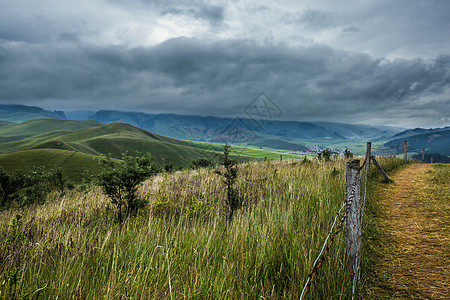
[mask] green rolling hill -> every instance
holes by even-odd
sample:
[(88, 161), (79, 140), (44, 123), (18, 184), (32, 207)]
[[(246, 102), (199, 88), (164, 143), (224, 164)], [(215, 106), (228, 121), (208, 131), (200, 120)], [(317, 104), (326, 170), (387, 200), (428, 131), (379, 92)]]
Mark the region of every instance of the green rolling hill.
[(75, 131), (77, 130), (101, 126), (103, 123), (96, 121), (75, 121), (59, 119), (39, 119), (35, 120), (30, 120), (20, 123), (6, 123), (3, 127), (0, 123), (0, 142), (4, 142), (19, 141), (31, 137), (38, 135), (48, 133), (57, 130)]
[(0, 165), (5, 171), (9, 172), (18, 171), (24, 173), (29, 172), (35, 168), (41, 166), (43, 166), (49, 169), (60, 167), (62, 168), (63, 174), (75, 182), (81, 182), (86, 170), (91, 174), (97, 174), (100, 170), (100, 166), (97, 161), (98, 157), (81, 153), (80, 152), (54, 149), (33, 149), (31, 150), (27, 150), (17, 151), (0, 155)]
[(119, 158), (123, 152), (135, 153), (135, 151), (152, 153), (157, 164), (164, 165), (165, 163), (186, 164), (197, 158), (213, 155), (209, 152), (195, 147), (192, 143), (151, 133), (128, 124), (120, 123), (105, 124), (95, 121), (75, 121), (46, 119), (44, 120), (34, 120), (8, 126), (0, 129), (0, 136), (3, 141), (0, 144), (0, 153), (5, 153), (29, 149), (53, 149), (79, 152), (90, 155), (98, 155), (111, 153), (113, 157)]
[[(9, 171), (16, 170), (25, 171), (30, 170), (34, 167), (43, 166), (50, 168), (57, 166), (62, 166), (74, 181), (80, 181), (84, 169), (94, 173), (98, 172), (98, 165), (95, 161), (98, 156), (104, 154), (110, 154), (115, 158), (120, 158), (124, 151), (133, 154), (137, 151), (144, 153), (150, 152), (153, 156), (156, 164), (162, 166), (169, 164), (174, 166), (190, 164), (194, 160), (200, 158), (216, 159), (214, 151), (218, 152), (222, 150), (221, 145), (189, 141), (172, 138), (152, 133), (125, 123), (116, 123), (106, 124), (96, 121), (79, 121), (48, 119), (32, 120), (16, 124), (8, 124), (0, 128), (0, 165)], [(244, 160), (267, 157), (279, 157), (279, 154), (271, 153), (255, 149), (251, 150), (239, 147), (234, 154), (240, 156)], [(286, 153), (285, 158), (295, 157)]]

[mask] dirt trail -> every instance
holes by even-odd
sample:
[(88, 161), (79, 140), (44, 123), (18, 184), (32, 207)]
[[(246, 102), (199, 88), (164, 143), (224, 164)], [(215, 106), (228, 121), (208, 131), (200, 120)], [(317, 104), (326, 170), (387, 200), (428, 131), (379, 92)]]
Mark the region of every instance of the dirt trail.
[(378, 291), (380, 298), (399, 299), (450, 299), (450, 183), (449, 168), (442, 166), (434, 166), (423, 164), (412, 164), (393, 175), (394, 184), (384, 185), (379, 189), (381, 205), (386, 208), (385, 215), (380, 220), (381, 226), (386, 234), (382, 248), (383, 258), (377, 270), (379, 282)]

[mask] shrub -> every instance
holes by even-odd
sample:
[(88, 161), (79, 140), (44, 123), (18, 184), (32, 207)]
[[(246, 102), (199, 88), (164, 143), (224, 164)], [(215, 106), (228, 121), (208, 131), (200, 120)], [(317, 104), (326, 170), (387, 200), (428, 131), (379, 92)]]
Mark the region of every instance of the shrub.
[(322, 159), (326, 162), (332, 161), (331, 160), (331, 150), (329, 149), (325, 149), (323, 150), (318, 152), (317, 155), (318, 160), (321, 161)]
[(97, 176), (97, 183), (102, 188), (104, 193), (110, 198), (111, 202), (116, 208), (120, 219), (122, 218), (122, 211), (125, 210), (126, 215), (135, 212), (145, 204), (145, 200), (139, 198), (137, 194), (138, 185), (156, 172), (151, 155), (148, 153), (142, 156), (129, 156), (126, 152), (120, 161), (118, 160), (114, 160), (110, 155), (102, 157), (99, 163), (102, 165), (103, 169), (101, 173)]
[(55, 189), (62, 195), (65, 193), (66, 188), (70, 188), (73, 186), (72, 185), (63, 174), (61, 167), (56, 167), (58, 168), (53, 169), (49, 175), (48, 178), (49, 183), (51, 187)]
[(223, 181), (227, 188), (227, 197), (225, 201), (226, 206), (228, 211), (227, 218), (228, 222), (231, 222), (235, 210), (241, 208), (243, 203), (242, 198), (240, 198), (236, 189), (235, 185), (237, 177), (238, 169), (236, 160), (230, 159), (230, 146), (226, 144), (224, 147), (224, 153), (222, 158), (221, 156), (221, 163), (225, 169), (224, 171), (216, 170), (216, 173), (224, 177)]
[(192, 166), (195, 168), (208, 168), (212, 167), (216, 165), (212, 160), (205, 158), (200, 158), (192, 161)]
[(24, 187), (24, 176), (17, 173), (11, 174), (7, 174), (0, 166), (0, 208), (8, 207), (12, 202), (18, 198), (18, 191)]
[(53, 189), (58, 190), (62, 195), (66, 188), (71, 186), (63, 175), (61, 168), (58, 168), (48, 171), (43, 167), (41, 167), (23, 175), (23, 174), (16, 173), (8, 174), (1, 169), (0, 170), (0, 207), (8, 207), (14, 202), (23, 207), (24, 206), (36, 203), (41, 204), (45, 202), (47, 194)]
[(350, 159), (353, 158), (353, 155), (350, 150), (346, 148), (344, 152), (344, 156), (346, 159)]

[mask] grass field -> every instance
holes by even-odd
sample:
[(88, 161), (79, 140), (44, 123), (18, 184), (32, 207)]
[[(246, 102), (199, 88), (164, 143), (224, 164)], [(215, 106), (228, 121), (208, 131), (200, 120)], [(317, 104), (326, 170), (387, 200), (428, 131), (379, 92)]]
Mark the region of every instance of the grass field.
[(4, 154), (0, 154), (0, 165), (6, 172), (10, 172), (18, 171), (24, 174), (27, 173), (40, 166), (44, 166), (48, 169), (59, 167), (63, 170), (63, 174), (69, 179), (74, 182), (81, 182), (86, 170), (91, 174), (97, 174), (100, 170), (97, 157), (74, 151), (51, 149), (35, 149), (33, 150), (27, 150)]
[[(283, 159), (296, 159), (303, 158), (305, 155), (310, 157), (316, 154), (308, 153), (294, 154), (289, 151), (264, 148), (252, 147), (237, 146), (233, 145), (231, 149), (233, 156), (240, 156), (250, 158), (266, 159), (265, 158), (273, 160), (280, 159), (280, 154)], [(189, 141), (193, 146), (203, 150), (211, 151), (216, 152), (223, 152), (223, 146), (219, 144), (203, 143), (204, 142)]]
[[(185, 167), (190, 165), (192, 161), (201, 158), (206, 158), (212, 160), (217, 160), (217, 156), (212, 152), (223, 152), (222, 145), (187, 141), (158, 135), (127, 124), (121, 123), (104, 124), (96, 121), (77, 121), (50, 119), (42, 120), (33, 120), (17, 124), (4, 123), (0, 130), (0, 165), (9, 171), (30, 169), (34, 166), (44, 166), (48, 168), (53, 167), (56, 161), (64, 160), (66, 154), (59, 157), (50, 157), (57, 150), (75, 151), (83, 154), (97, 156), (104, 154), (112, 154), (113, 157), (118, 158), (126, 151), (133, 155), (137, 151), (144, 153), (149, 152), (153, 155), (155, 163), (160, 166), (171, 165), (175, 167)], [(300, 156), (278, 151), (255, 149), (257, 148), (233, 147), (233, 155), (243, 161), (248, 161), (254, 159), (280, 159), (280, 154), (285, 158), (296, 158)], [(86, 166), (87, 156), (75, 155), (68, 166), (72, 171), (67, 173), (77, 182), (82, 175), (79, 167), (71, 168), (76, 165), (74, 159), (80, 158), (79, 166)], [(87, 166), (88, 170), (95, 171), (95, 167)], [(40, 158), (38, 157), (48, 150), (48, 152)]]
[[(226, 223), (223, 203), (226, 192), (221, 180), (213, 170), (204, 169), (159, 175), (145, 182), (140, 188), (140, 195), (150, 202), (137, 216), (130, 217), (122, 223), (116, 221), (108, 200), (98, 189), (82, 192), (72, 191), (61, 197), (52, 193), (47, 204), (22, 211), (9, 210), (0, 213), (0, 299), (12, 295), (17, 298), (29, 296), (47, 298), (76, 299), (117, 298), (140, 299), (166, 298), (171, 299), (189, 298), (200, 299), (245, 299), (268, 298), (274, 299), (299, 298), (304, 283), (326, 236), (336, 213), (343, 202), (344, 171), (345, 161), (339, 160), (328, 163), (304, 163), (294, 160), (249, 163), (240, 165), (237, 186), (239, 195), (245, 199), (245, 207), (236, 214), (231, 224)], [(339, 261), (345, 261), (345, 244), (337, 243), (333, 249), (333, 254), (322, 266), (324, 277), (318, 279), (311, 292), (312, 298), (336, 298), (348, 296), (349, 279), (344, 268), (339, 267)], [(382, 164), (392, 164), (393, 159), (385, 159)]]

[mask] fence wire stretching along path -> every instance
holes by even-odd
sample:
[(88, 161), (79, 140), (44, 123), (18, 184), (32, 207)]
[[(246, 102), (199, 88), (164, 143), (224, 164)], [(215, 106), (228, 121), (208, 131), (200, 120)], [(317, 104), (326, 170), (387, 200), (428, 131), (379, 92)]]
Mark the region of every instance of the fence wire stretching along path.
[[(330, 230), (313, 265), (312, 269), (303, 287), (300, 299), (305, 299), (308, 291), (313, 283), (335, 240), (337, 239), (344, 242), (347, 248), (347, 266), (335, 256), (344, 268), (349, 268), (353, 277), (352, 280), (351, 299), (354, 299), (359, 284), (362, 240), (362, 220), (364, 213), (367, 191), (367, 179), (371, 160), (384, 177), (387, 182), (392, 182), (385, 172), (378, 163), (375, 157), (371, 155), (372, 144), (368, 141), (366, 155), (363, 165), (359, 168), (360, 160), (351, 160), (347, 162), (346, 189), (346, 200), (336, 214)], [(406, 140), (394, 147), (376, 147), (373, 149), (392, 150), (394, 151), (403, 144), (404, 152), (404, 157), (405, 165), (407, 162), (407, 152), (408, 148), (420, 154), (420, 151), (412, 146)], [(344, 241), (337, 236), (342, 230), (346, 221), (346, 237)], [(431, 163), (433, 163), (433, 157), (422, 148), (422, 162), (424, 162), (425, 154), (431, 157)], [(360, 199), (361, 178), (364, 178), (363, 185), (363, 197)]]
[[(320, 268), (329, 253), (332, 246), (338, 235), (344, 227), (344, 223), (347, 219), (353, 203), (357, 195), (357, 190), (360, 184), (361, 176), (361, 172), (365, 169), (365, 178), (367, 178), (367, 174), (369, 163), (366, 165), (370, 158), (366, 158), (362, 166), (358, 168), (357, 172), (353, 177), (351, 183), (351, 190), (347, 198), (336, 215), (333, 222), (330, 230), (324, 242), (320, 252), (313, 264), (312, 270), (309, 275), (301, 293), (300, 299), (305, 299), (306, 295)], [(360, 251), (358, 250), (356, 257), (356, 262), (357, 267), (353, 269), (353, 280), (352, 295), (354, 295), (358, 280), (360, 271), (359, 267), (360, 261)], [(357, 162), (359, 167), (360, 160), (352, 160), (347, 163), (347, 165)], [(356, 235), (361, 236), (361, 226), (358, 226)], [(351, 248), (353, 245), (346, 240), (347, 248)], [(362, 202), (363, 208), (365, 202), (366, 188), (364, 194), (364, 199)], [(355, 247), (361, 250), (361, 246), (360, 244)], [(339, 218), (339, 224), (335, 224)], [(362, 218), (361, 214), (357, 217)]]

